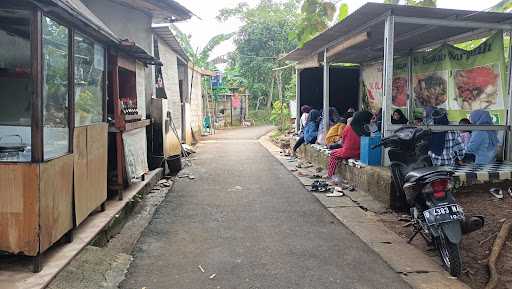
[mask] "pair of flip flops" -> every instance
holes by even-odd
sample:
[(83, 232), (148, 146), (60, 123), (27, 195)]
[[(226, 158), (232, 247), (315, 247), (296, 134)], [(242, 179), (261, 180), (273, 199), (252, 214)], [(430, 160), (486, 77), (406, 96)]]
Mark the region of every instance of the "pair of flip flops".
[[(493, 196), (498, 199), (504, 199), (504, 194), (502, 189), (498, 188), (491, 188), (489, 191), (489, 193)], [(512, 189), (510, 186), (507, 191), (507, 192), (511, 198), (512, 196)]]
[(329, 189), (329, 185), (324, 181), (316, 180), (311, 184), (311, 188), (310, 191), (319, 192), (325, 192)]
[(326, 197), (341, 197), (345, 195), (341, 187), (335, 187), (333, 192), (325, 194)]

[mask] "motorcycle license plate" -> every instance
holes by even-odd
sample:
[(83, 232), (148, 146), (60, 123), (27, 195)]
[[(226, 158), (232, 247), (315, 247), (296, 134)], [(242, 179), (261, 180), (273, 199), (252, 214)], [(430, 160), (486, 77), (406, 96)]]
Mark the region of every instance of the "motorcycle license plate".
[(464, 215), (462, 207), (456, 204), (441, 206), (432, 208), (427, 210), (423, 212), (427, 225), (433, 225), (442, 223), (455, 220), (460, 220), (464, 218)]

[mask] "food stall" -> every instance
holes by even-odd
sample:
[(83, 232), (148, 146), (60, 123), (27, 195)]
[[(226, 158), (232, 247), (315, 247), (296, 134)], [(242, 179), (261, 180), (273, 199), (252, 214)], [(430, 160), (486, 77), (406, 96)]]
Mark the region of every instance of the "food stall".
[[(322, 107), (326, 115), (330, 104), (331, 74), (333, 64), (347, 63), (359, 65), (360, 75), (359, 109), (366, 109), (376, 113), (381, 107), (383, 111), (382, 133), (387, 136), (399, 126), (391, 124), (391, 114), (394, 109), (401, 109), (411, 120), (428, 106), (441, 107), (447, 110), (451, 125), (445, 126), (427, 126), (434, 131), (454, 130), (459, 131), (494, 130), (507, 135), (503, 151), (506, 159), (512, 159), (511, 143), (509, 130), (511, 123), (510, 79), (509, 66), (505, 64), (504, 39), (512, 30), (512, 17), (509, 13), (481, 12), (373, 3), (367, 3), (344, 20), (288, 54), (282, 59), (296, 62), (298, 90), (297, 112), (300, 108), (302, 96), (299, 87), (306, 85), (302, 72), (315, 67), (323, 67), (323, 78), (314, 84), (323, 87)], [(486, 109), (492, 114), (495, 124), (486, 126), (470, 125), (458, 125), (458, 121), (476, 109)], [(477, 41), (470, 47), (461, 48), (460, 44), (473, 40)], [(324, 114), (324, 122), (328, 119)]]
[(109, 153), (108, 170), (109, 190), (117, 192), (119, 199), (123, 198), (122, 193), (124, 188), (133, 180), (144, 176), (148, 171), (146, 139), (145, 130), (151, 121), (146, 119), (145, 98), (144, 70), (147, 65), (160, 65), (160, 61), (151, 56), (133, 42), (122, 41), (120, 49), (113, 49), (109, 51), (108, 73), (111, 80), (108, 85), (108, 92), (107, 111), (108, 117), (111, 121), (109, 125)]
[(97, 18), (78, 0), (53, 1), (33, 1), (5, 0), (0, 3), (0, 82), (0, 186), (0, 252), (33, 257), (33, 271), (40, 271), (40, 255), (59, 240), (72, 241), (72, 230), (82, 223), (94, 210), (103, 208), (107, 197), (107, 139), (108, 131), (106, 101), (107, 97), (107, 51), (120, 51), (138, 58), (147, 57), (147, 54), (141, 55), (131, 47), (127, 47)]

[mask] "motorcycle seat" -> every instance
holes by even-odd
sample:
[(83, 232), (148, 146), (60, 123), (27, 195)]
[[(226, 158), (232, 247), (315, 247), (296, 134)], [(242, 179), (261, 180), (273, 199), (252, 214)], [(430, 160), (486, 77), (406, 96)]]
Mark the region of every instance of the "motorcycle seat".
[(406, 174), (405, 178), (405, 182), (410, 183), (412, 183), (420, 181), (428, 178), (437, 177), (451, 177), (453, 174), (453, 172), (444, 168), (436, 167), (424, 167), (426, 168), (422, 168), (413, 170)]

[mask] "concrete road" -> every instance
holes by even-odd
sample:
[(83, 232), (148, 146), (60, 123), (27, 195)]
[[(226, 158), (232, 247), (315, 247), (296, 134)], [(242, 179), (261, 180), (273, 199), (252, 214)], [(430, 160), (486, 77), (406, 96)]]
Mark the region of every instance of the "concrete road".
[(164, 289), (168, 288), (187, 289), (225, 288), (230, 289), (313, 289), (330, 288), (357, 289), (361, 288), (390, 289), (410, 288), (395, 272), (333, 216), (275, 159), (255, 139), (269, 131), (269, 126), (220, 132), (208, 141), (199, 145), (197, 159), (187, 171), (195, 176), (195, 180), (179, 179), (174, 189), (161, 204), (152, 221), (139, 241), (134, 253), (134, 261), (121, 288), (138, 289)]

